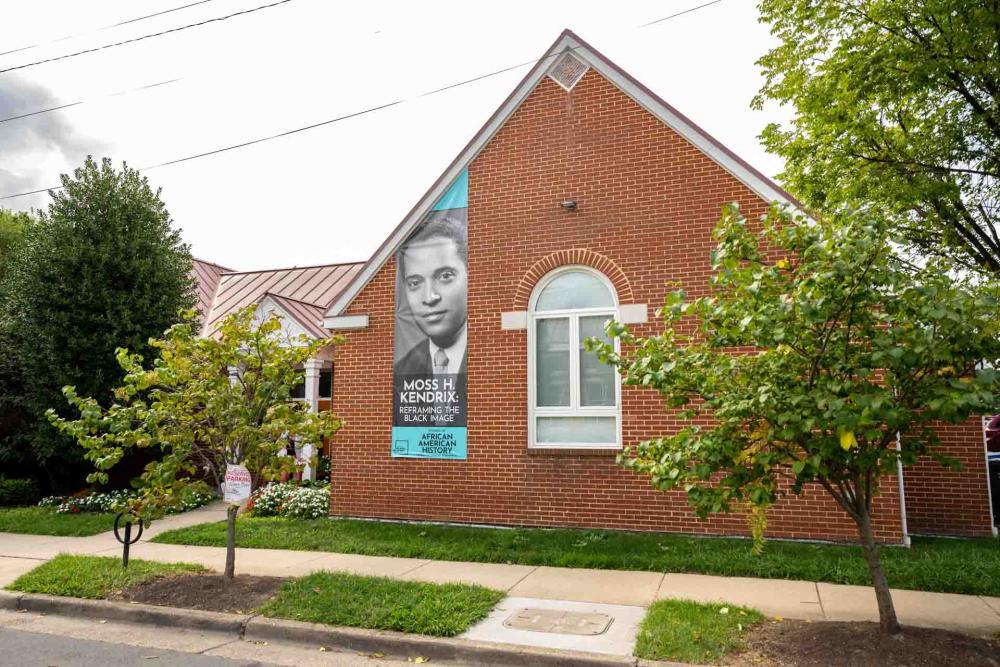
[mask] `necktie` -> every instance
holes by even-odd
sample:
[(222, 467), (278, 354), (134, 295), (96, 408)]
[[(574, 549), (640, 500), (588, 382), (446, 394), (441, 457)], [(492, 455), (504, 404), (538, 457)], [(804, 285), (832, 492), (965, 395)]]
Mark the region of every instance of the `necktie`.
[(449, 360), (446, 354), (442, 349), (439, 349), (435, 352), (433, 361), (434, 365), (434, 373), (445, 373), (449, 362)]

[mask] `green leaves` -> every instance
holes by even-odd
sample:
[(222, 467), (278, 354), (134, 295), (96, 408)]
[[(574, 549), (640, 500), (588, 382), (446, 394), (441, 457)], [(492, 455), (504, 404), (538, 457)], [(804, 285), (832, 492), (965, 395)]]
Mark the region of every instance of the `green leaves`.
[(48, 426), (43, 414), (50, 407), (64, 414), (65, 403), (60, 392), (63, 385), (74, 384), (82, 394), (107, 402), (120, 375), (115, 358), (115, 348), (126, 347), (135, 353), (150, 356), (149, 337), (159, 336), (178, 319), (178, 311), (195, 305), (190, 254), (160, 197), (139, 173), (123, 164), (119, 170), (108, 160), (96, 162), (90, 158), (70, 176), (63, 176), (63, 190), (54, 191), (51, 203), (38, 220), (25, 225), (11, 262), (1, 261), (6, 278), (0, 305), (0, 330), (9, 330), (11, 338), (2, 340), (3, 356), (17, 357), (22, 367), (24, 406), (23, 441), (20, 448), (10, 441), (0, 445), (0, 458), (5, 458), (4, 444), (30, 452), (29, 458), (42, 462), (52, 478), (75, 488), (81, 482), (79, 450)]
[[(758, 226), (750, 226), (735, 207), (727, 207), (717, 228), (710, 294), (693, 300), (680, 291), (672, 292), (659, 312), (665, 323), (659, 336), (634, 337), (623, 324), (609, 324), (608, 335), (620, 337), (622, 353), (614, 357), (612, 343), (595, 344), (600, 354), (623, 374), (625, 384), (656, 389), (677, 418), (697, 422), (674, 433), (638, 443), (619, 459), (626, 468), (649, 476), (654, 486), (663, 490), (682, 489), (699, 515), (751, 505), (767, 506), (788, 490), (798, 492), (810, 481), (855, 491), (835, 495), (848, 512), (859, 511), (867, 478), (874, 494), (879, 476), (936, 452), (937, 441), (930, 425), (997, 411), (998, 373), (977, 367), (981, 359), (996, 365), (1000, 355), (1000, 289), (994, 284), (969, 285), (953, 278), (955, 271), (946, 263), (933, 261), (917, 269), (893, 255), (890, 231), (881, 221), (842, 216), (819, 223), (795, 218), (777, 208)], [(896, 433), (900, 433), (901, 452), (896, 449)]]
[(63, 388), (67, 400), (79, 414), (78, 419), (62, 419), (51, 409), (47, 417), (59, 430), (75, 439), (85, 450), (84, 456), (98, 471), (91, 476), (99, 481), (131, 449), (157, 446), (162, 453), (134, 483), (141, 493), (133, 503), (148, 519), (181, 502), (183, 488), (204, 486), (206, 477), (217, 489), (229, 462), (247, 466), (256, 482), (293, 472), (300, 465), (292, 454), (297, 443), (317, 445), (336, 431), (340, 423), (331, 413), (310, 413), (308, 403), (292, 399), (292, 390), (302, 379), (301, 366), (340, 339), (310, 340), (303, 336), (289, 341), (281, 336), (281, 323), (276, 315), (260, 320), (251, 306), (225, 318), (216, 337), (202, 338), (195, 334), (198, 322), (193, 313), (149, 344), (158, 354), (150, 369), (144, 366), (142, 356), (120, 349), (116, 356), (125, 378), (114, 391), (116, 402), (105, 410), (94, 398), (79, 396), (73, 386)]
[(760, 0), (761, 20), (770, 24), (779, 44), (759, 60), (766, 82), (752, 104), (758, 108), (771, 101), (793, 108), (796, 114), (788, 126), (769, 125), (761, 135), (766, 147), (786, 159), (782, 180), (813, 209), (841, 213), (860, 211), (885, 220), (922, 254), (942, 256), (995, 276), (1000, 272), (1000, 233), (997, 207), (1000, 190), (1000, 124), (995, 95), (1000, 86), (1000, 61), (996, 56), (996, 5), (986, 0), (876, 0), (820, 3), (813, 0)]

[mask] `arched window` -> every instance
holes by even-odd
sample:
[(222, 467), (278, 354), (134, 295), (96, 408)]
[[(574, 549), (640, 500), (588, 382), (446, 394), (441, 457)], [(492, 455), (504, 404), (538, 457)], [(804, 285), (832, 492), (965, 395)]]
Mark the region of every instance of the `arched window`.
[(583, 349), (583, 340), (592, 337), (607, 339), (604, 330), (605, 322), (618, 316), (617, 294), (605, 276), (587, 267), (570, 266), (560, 268), (543, 277), (536, 287), (529, 303), (528, 341), (529, 345), (529, 446), (541, 448), (597, 448), (620, 447), (620, 384), (613, 368), (600, 362), (595, 355)]

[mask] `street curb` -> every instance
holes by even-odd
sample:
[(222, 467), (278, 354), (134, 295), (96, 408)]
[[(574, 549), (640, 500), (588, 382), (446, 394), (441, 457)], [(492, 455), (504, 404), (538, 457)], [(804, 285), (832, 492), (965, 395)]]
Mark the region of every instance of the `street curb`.
[(679, 663), (644, 660), (633, 657), (608, 655), (449, 638), (441, 638), (388, 631), (342, 627), (254, 616), (101, 600), (90, 600), (57, 596), (0, 591), (0, 609), (64, 615), (223, 633), (250, 641), (296, 642), (365, 653), (380, 653), (406, 658), (420, 656), (440, 661), (462, 661), (484, 666), (526, 667), (684, 667)]
[(17, 610), (20, 599), (24, 594), (19, 593), (0, 590), (0, 609), (9, 610)]
[(473, 662), (478, 665), (500, 665), (514, 667), (569, 667), (577, 665), (587, 667), (636, 667), (637, 659), (633, 657), (606, 655), (449, 638), (442, 638), (388, 631), (331, 626), (257, 616), (251, 619), (246, 627), (245, 638), (250, 641), (290, 641), (344, 649), (364, 653), (378, 652), (403, 657), (421, 656), (432, 660)]
[(22, 594), (17, 602), (17, 609), (37, 613), (51, 613), (109, 620), (184, 628), (240, 635), (250, 616), (140, 604), (124, 603), (101, 600), (90, 600), (38, 594)]

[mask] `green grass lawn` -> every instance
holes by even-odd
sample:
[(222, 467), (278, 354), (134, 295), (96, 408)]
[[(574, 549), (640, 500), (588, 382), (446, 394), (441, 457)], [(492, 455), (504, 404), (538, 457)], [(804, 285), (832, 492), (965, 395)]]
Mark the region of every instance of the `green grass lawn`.
[(705, 664), (712, 663), (727, 653), (739, 649), (742, 645), (742, 638), (748, 630), (762, 620), (762, 615), (755, 610), (722, 604), (704, 604), (683, 600), (662, 600), (651, 604), (640, 626), (634, 653), (639, 658), (677, 661), (686, 663)]
[(704, 604), (683, 600), (662, 600), (651, 604), (640, 626), (634, 653), (639, 658), (701, 664), (713, 663), (727, 653), (742, 648), (742, 638), (748, 630), (762, 620), (762, 615), (756, 610), (721, 604)]
[(486, 617), (492, 609), (504, 596), (502, 592), (482, 587), (462, 584), (432, 584), (328, 572), (319, 572), (285, 583), (276, 596), (262, 605), (260, 612), (267, 616), (335, 625), (397, 631), (447, 637), (458, 635), (476, 622)]
[[(242, 547), (306, 550), (444, 560), (669, 572), (681, 572), (870, 585), (869, 575), (859, 547), (769, 540), (764, 555), (754, 556), (749, 540), (689, 537), (671, 534), (604, 531), (527, 529), (512, 530), (335, 519), (300, 520), (280, 518), (243, 518), (238, 523), (237, 543)], [(1000, 596), (1000, 541), (993, 539), (967, 540), (915, 538), (911, 549), (886, 548), (881, 551), (890, 585), (896, 588)], [(213, 523), (170, 531), (153, 538), (153, 542), (214, 546), (225, 546), (225, 523)]]
[(8, 590), (92, 599), (104, 599), (111, 593), (156, 577), (189, 572), (205, 572), (205, 568), (199, 565), (183, 563), (166, 564), (140, 560), (130, 560), (128, 568), (123, 570), (120, 558), (83, 556), (61, 554), (23, 575), (7, 586)]
[(113, 530), (115, 514), (93, 513), (57, 514), (54, 507), (32, 507), (0, 508), (0, 532), (18, 533), (59, 536), (88, 536)]

